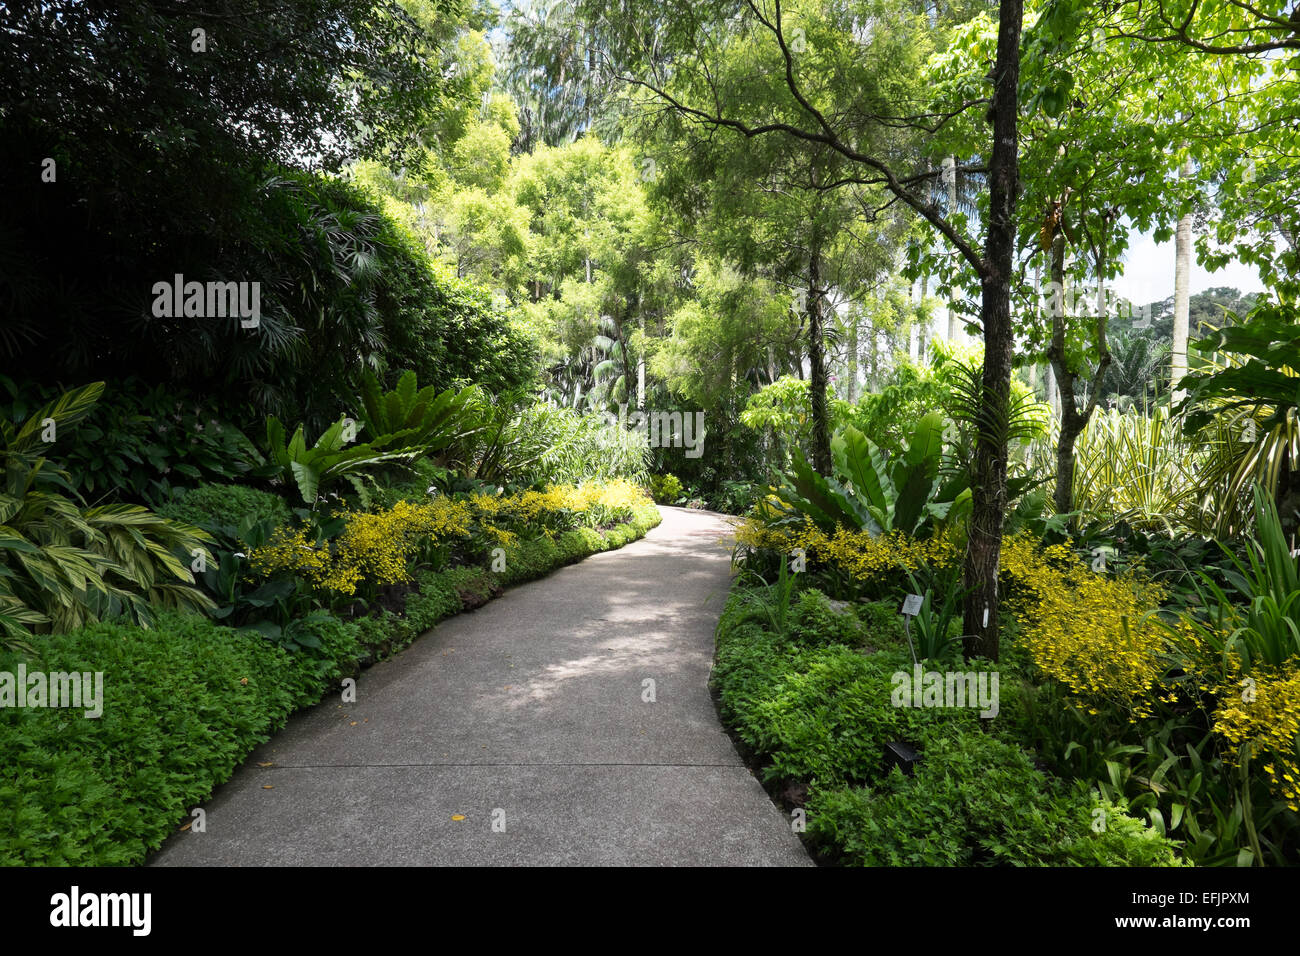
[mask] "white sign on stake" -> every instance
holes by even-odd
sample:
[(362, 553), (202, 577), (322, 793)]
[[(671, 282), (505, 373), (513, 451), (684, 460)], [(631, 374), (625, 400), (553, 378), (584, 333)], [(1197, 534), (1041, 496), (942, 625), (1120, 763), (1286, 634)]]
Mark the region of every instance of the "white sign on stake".
[(923, 603), (923, 599), (922, 595), (914, 594), (910, 594), (905, 597), (901, 613), (906, 616), (916, 616), (920, 611)]

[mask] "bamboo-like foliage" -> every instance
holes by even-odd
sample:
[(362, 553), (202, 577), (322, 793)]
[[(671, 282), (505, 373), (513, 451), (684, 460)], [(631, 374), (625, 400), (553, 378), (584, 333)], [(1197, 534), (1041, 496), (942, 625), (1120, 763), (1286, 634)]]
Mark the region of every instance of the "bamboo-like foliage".
[(1184, 437), (1180, 423), (1163, 408), (1157, 408), (1149, 415), (1133, 409), (1126, 412), (1098, 411), (1080, 435), (1075, 447), (1076, 461), (1073, 489), (1075, 507), (1086, 514), (1126, 521), (1136, 527), (1152, 530), (1198, 529), (1204, 524), (1199, 494), (1201, 465), (1207, 456), (1205, 450)]
[(27, 647), (33, 632), (68, 631), (93, 621), (125, 614), (148, 627), (156, 607), (210, 609), (212, 602), (195, 587), (191, 561), (212, 562), (209, 537), (197, 528), (161, 517), (140, 506), (121, 504), (87, 508), (77, 499), (68, 477), (40, 453), (48, 447), (46, 425), (57, 431), (75, 426), (95, 404), (103, 386), (99, 382), (62, 394), (19, 425), (0, 426), (0, 463), (4, 464), (0, 487), (0, 642), (10, 646)]

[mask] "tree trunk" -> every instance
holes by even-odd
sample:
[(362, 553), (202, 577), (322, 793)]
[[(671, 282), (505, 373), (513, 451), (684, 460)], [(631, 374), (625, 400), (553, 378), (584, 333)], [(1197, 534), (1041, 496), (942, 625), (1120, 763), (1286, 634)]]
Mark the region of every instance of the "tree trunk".
[[(985, 419), (1004, 420), (1009, 400), (1014, 329), (1011, 318), (1010, 293), (1016, 238), (1015, 216), (1018, 187), (1018, 91), (1020, 72), (1020, 38), (1023, 16), (1023, 0), (1002, 0), (999, 9), (999, 33), (994, 69), (991, 114), (993, 137), (989, 168), (990, 206), (985, 246), (981, 310), (985, 349), (982, 377), (981, 410)], [(998, 578), (1006, 496), (1007, 435), (978, 429), (975, 448), (973, 502), (964, 568), (965, 595), (963, 609), (966, 655), (997, 660), (999, 651), (998, 607), (999, 601)]]
[(808, 318), (811, 410), (813, 433), (813, 467), (820, 475), (831, 475), (830, 435), (827, 396), (827, 374), (825, 364), (821, 291), (821, 275), (820, 236), (814, 226), (811, 245), (812, 251), (810, 256), (807, 300)]
[(645, 318), (643, 312), (639, 317), (639, 325), (641, 333), (642, 349), (638, 354), (637, 365), (637, 407), (640, 411), (645, 409), (646, 377), (646, 364), (644, 351), (645, 345)]
[[(1080, 375), (1068, 365), (1065, 346), (1066, 316), (1064, 296), (1054, 297), (1052, 314), (1053, 332), (1049, 353), (1060, 395), (1060, 430), (1058, 438), (1054, 506), (1058, 515), (1073, 511), (1073, 484), (1076, 462), (1075, 447), (1078, 437), (1091, 419), (1099, 400), (1103, 381), (1112, 359), (1108, 348), (1103, 276), (1106, 266), (1105, 241), (1099, 247), (1096, 265), (1098, 288), (1096, 302), (1096, 333), (1099, 361), (1091, 383), (1087, 406), (1080, 412), (1074, 390)], [(1059, 229), (1051, 242), (1051, 281), (1055, 290), (1064, 290), (1065, 256), (1065, 236)]]
[[(1187, 371), (1187, 352), (1189, 333), (1189, 289), (1192, 237), (1192, 215), (1189, 211), (1178, 220), (1175, 241), (1175, 281), (1171, 359), (1171, 386), (1174, 402), (1180, 401), (1184, 395), (1178, 386)], [(1187, 178), (1194, 173), (1189, 159), (1180, 169), (1180, 178)]]
[[(937, 319), (934, 327), (921, 326), (926, 330), (926, 338), (920, 345), (918, 350), (921, 361), (929, 365), (930, 358), (930, 339), (937, 331)], [(923, 309), (928, 292), (928, 275), (922, 275), (920, 281), (919, 297), (918, 306)]]
[[(944, 158), (944, 176), (947, 188), (949, 219), (954, 215), (957, 205), (956, 156), (950, 156)], [(955, 342), (957, 334), (957, 312), (955, 299), (950, 299), (947, 305), (947, 341)]]
[(847, 400), (851, 403), (856, 403), (859, 371), (859, 318), (855, 315), (851, 320), (849, 331), (849, 352), (847, 364), (847, 375), (848, 379)]

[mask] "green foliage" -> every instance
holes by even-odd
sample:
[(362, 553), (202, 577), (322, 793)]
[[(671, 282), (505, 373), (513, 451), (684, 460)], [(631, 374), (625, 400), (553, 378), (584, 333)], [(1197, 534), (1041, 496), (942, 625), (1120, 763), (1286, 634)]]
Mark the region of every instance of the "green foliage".
[(676, 504), (682, 494), (682, 487), (680, 481), (672, 474), (656, 475), (650, 475), (650, 486), (651, 494), (656, 503), (667, 504)]
[[(149, 385), (139, 377), (108, 383), (95, 407), (74, 427), (61, 429), (49, 451), (67, 473), (74, 487), (88, 496), (145, 501), (168, 499), (173, 483), (207, 480), (229, 480), (245, 476), (259, 463), (260, 456), (248, 438), (209, 403), (182, 390)], [(12, 423), (25, 420), (33, 404), (40, 404), (59, 394), (57, 389), (22, 386), (0, 374), (0, 384), (11, 396), (6, 416)]]
[(550, 483), (564, 484), (624, 478), (639, 483), (647, 481), (649, 453), (644, 434), (598, 413), (584, 414), (540, 401), (517, 408), (506, 398), (483, 409), (488, 425), (457, 448), (456, 456), (465, 463), (469, 473), (480, 480), (524, 485)]
[(1125, 411), (1096, 411), (1076, 442), (1073, 505), (1085, 520), (1122, 521), (1140, 530), (1173, 532), (1203, 527), (1200, 497), (1199, 473), (1204, 454), (1181, 434), (1180, 425), (1165, 408), (1155, 408), (1149, 413), (1135, 409)]
[[(1180, 386), (1187, 391), (1187, 429), (1196, 432), (1216, 416), (1239, 408), (1267, 412), (1261, 423), (1265, 428), (1284, 423), (1300, 402), (1300, 386), (1296, 377), (1300, 374), (1300, 323), (1295, 322), (1294, 309), (1269, 300), (1261, 300), (1244, 323), (1214, 330), (1192, 346), (1205, 355), (1223, 351), (1242, 358), (1241, 363), (1214, 371), (1190, 374), (1180, 381)], [(1211, 399), (1223, 399), (1223, 404), (1199, 408)]]
[(291, 437), (286, 442), (284, 426), (273, 416), (268, 416), (266, 428), (267, 454), (268, 462), (279, 470), (279, 480), (287, 486), (295, 486), (305, 504), (315, 508), (319, 495), (342, 478), (348, 478), (362, 495), (366, 492), (357, 483), (359, 474), (385, 462), (408, 461), (419, 455), (419, 449), (380, 450), (368, 444), (348, 444), (348, 427), (355, 427), (345, 415), (326, 429), (310, 447), (306, 443), (303, 424), (299, 424)]
[(950, 482), (940, 487), (939, 476), (943, 450), (943, 418), (936, 412), (926, 415), (916, 424), (907, 450), (887, 463), (876, 445), (853, 426), (846, 426), (833, 440), (834, 477), (825, 478), (815, 473), (801, 453), (796, 451), (791, 469), (774, 493), (784, 516), (775, 523), (811, 518), (822, 530), (831, 531), (838, 525), (879, 534), (898, 530), (913, 536), (926, 527), (957, 519), (969, 509), (970, 490)]
[(482, 428), (476, 413), (482, 402), (478, 388), (470, 387), (457, 391), (449, 389), (439, 393), (431, 385), (419, 390), (415, 371), (407, 371), (400, 376), (395, 390), (384, 393), (375, 374), (366, 371), (362, 380), (361, 396), (365, 417), (364, 425), (369, 445), (375, 449), (417, 449), (425, 455), (432, 455)]
[(1156, 831), (1127, 815), (1124, 807), (1073, 791), (1037, 770), (1022, 750), (985, 734), (969, 731), (933, 740), (911, 778), (896, 770), (873, 788), (818, 788), (809, 796), (808, 829), (811, 839), (841, 863), (864, 866), (1177, 866), (1173, 847)]
[[(912, 659), (900, 635), (894, 602), (855, 605), (851, 613), (838, 613), (816, 588), (795, 594), (793, 578), (784, 576), (772, 587), (743, 584), (734, 588), (718, 628), (714, 681), (723, 720), (761, 768), (761, 777), (770, 784), (808, 783), (809, 838), (831, 861), (853, 865), (1177, 865), (1174, 847), (1161, 833), (1131, 817), (1121, 794), (1098, 794), (1041, 772), (1013, 738), (1025, 727), (1035, 727), (1034, 714), (1010, 699), (993, 720), (979, 719), (972, 709), (894, 707), (895, 673), (911, 674)], [(913, 777), (905, 777), (885, 761), (884, 744), (901, 739), (923, 754)], [(1018, 687), (1016, 662), (999, 665), (1005, 682)], [(866, 642), (880, 649), (865, 653), (852, 647)]]
[(800, 592), (791, 611), (789, 635), (793, 641), (808, 646), (835, 644), (854, 646), (862, 643), (862, 628), (852, 608), (847, 606), (840, 610), (833, 608), (825, 594), (817, 589), (811, 588)]
[[(1172, 704), (1165, 715), (1133, 727), (1125, 715), (1084, 713), (1053, 684), (1019, 685), (1019, 702), (1007, 710), (1017, 712), (1016, 737), (1033, 745), (1046, 765), (1056, 772), (1093, 781), (1104, 799), (1127, 803), (1131, 813), (1147, 816), (1154, 828), (1171, 839), (1182, 841), (1182, 855), (1197, 866), (1284, 865), (1292, 863), (1300, 823), (1258, 774), (1244, 777), (1233, 753), (1225, 751), (1221, 737), (1209, 729), (1207, 713), (1200, 707), (1193, 677), (1172, 679)], [(1179, 691), (1178, 684), (1189, 685), (1190, 694)], [(1176, 656), (1175, 665), (1193, 665)], [(1263, 859), (1256, 858), (1255, 847), (1262, 849)]]
[(750, 624), (721, 632), (713, 679), (720, 694), (722, 718), (751, 752), (763, 761), (762, 778), (767, 781), (795, 780), (814, 781), (824, 786), (875, 780), (885, 773), (883, 745), (892, 740), (925, 741), (962, 723), (972, 727), (978, 719), (969, 709), (954, 713), (935, 709), (894, 707), (891, 702), (892, 674), (912, 668), (907, 652), (887, 651), (868, 656), (838, 643), (803, 649), (779, 636)]
[(1224, 573), (1236, 593), (1229, 595), (1208, 573), (1200, 572), (1204, 587), (1198, 588), (1200, 611), (1186, 611), (1181, 617), (1207, 645), (1222, 655), (1226, 667), (1229, 657), (1236, 658), (1247, 673), (1253, 667), (1282, 667), (1295, 665), (1300, 657), (1300, 570), (1283, 533), (1275, 506), (1261, 486), (1255, 485), (1256, 532), (1246, 543), (1246, 563), (1221, 545), (1234, 567)]
[[(941, 602), (936, 603), (934, 586), (923, 586), (917, 583), (915, 576), (909, 575), (913, 593), (922, 593), (923, 599), (919, 612), (913, 617), (911, 634), (917, 659), (939, 661), (952, 658), (960, 643), (961, 603), (963, 592), (955, 574), (947, 574), (937, 588), (942, 595)], [(932, 580), (938, 575), (930, 574)]]
[(157, 507), (157, 513), (164, 517), (207, 529), (213, 526), (225, 526), (236, 530), (246, 523), (272, 522), (276, 524), (287, 524), (292, 516), (289, 506), (280, 496), (244, 485), (205, 483), (193, 488), (176, 490), (173, 500)]
[(718, 627), (719, 635), (737, 630), (747, 624), (757, 624), (784, 638), (789, 631), (794, 603), (796, 599), (797, 579), (789, 570), (784, 559), (778, 558), (777, 578), (770, 584), (754, 570), (747, 568), (743, 571), (754, 586), (735, 589), (722, 613)]
[[(322, 425), (318, 410), (342, 379), (321, 372), (351, 369), (382, 340), (364, 306), (373, 287), (374, 230), (353, 216), (356, 192), (322, 175), (301, 175), (286, 167), (310, 165), (329, 174), (357, 155), (384, 156), (400, 163), (436, 116), (460, 111), (440, 96), (459, 87), (442, 52), (467, 12), (460, 0), (435, 5), (419, 23), (394, 3), (378, 9), (371, 0), (314, 0), (282, 4), (269, 16), (240, 16), (229, 8), (189, 10), (137, 0), (107, 7), (60, 0), (11, 12), (0, 46), (0, 169), (6, 182), (28, 181), (35, 156), (57, 160), (57, 185), (16, 195), (0, 222), (0, 294), (7, 306), (0, 344), (5, 365), (47, 382), (130, 374), (182, 382), (203, 391), (216, 384), (258, 408)], [(237, 319), (159, 318), (150, 311), (150, 288), (178, 273), (188, 280), (261, 281), (264, 308), (259, 329), (241, 329)], [(310, 195), (294, 195), (281, 184), (296, 177)], [(206, 30), (206, 49), (191, 49), (196, 28)]]
[[(51, 671), (104, 672), (102, 717), (84, 720), (80, 713), (50, 708), (0, 708), (0, 862), (4, 865), (137, 865), (171, 833), (187, 812), (227, 779), (252, 748), (265, 741), (293, 710), (318, 700), (325, 680), (343, 674), (357, 648), (349, 627), (337, 621), (318, 629), (322, 653), (311, 659), (289, 655), (252, 632), (233, 631), (196, 616), (164, 612), (150, 631), (119, 623), (102, 623), (43, 640), (37, 657), (26, 666)], [(0, 669), (13, 671), (19, 661), (0, 652)]]
[(931, 367), (904, 362), (897, 366), (888, 380), (876, 391), (865, 394), (845, 414), (847, 422), (869, 437), (888, 455), (903, 454), (917, 421), (930, 412), (945, 409), (949, 391)]
[[(812, 433), (810, 384), (808, 380), (790, 375), (782, 375), (774, 382), (764, 386), (750, 396), (739, 416), (740, 423), (748, 428), (756, 430), (770, 429), (779, 449), (786, 447), (796, 447), (806, 454), (811, 450)], [(842, 400), (829, 398), (828, 411), (832, 425), (845, 419), (849, 413), (850, 406)]]
[(1246, 531), (1251, 514), (1250, 487), (1258, 481), (1281, 507), (1284, 522), (1292, 531), (1300, 526), (1300, 363), (1296, 358), (1300, 343), (1300, 328), (1292, 308), (1266, 299), (1259, 301), (1243, 325), (1224, 326), (1193, 346), (1207, 356), (1223, 353), (1223, 364), (1184, 377), (1179, 383), (1188, 393), (1180, 408), (1187, 411), (1185, 428), (1189, 434), (1211, 446), (1213, 453), (1200, 471), (1198, 489), (1205, 504), (1208, 525), (1221, 537)]
[(188, 562), (196, 556), (208, 557), (209, 536), (198, 529), (161, 517), (138, 505), (114, 504), (87, 508), (76, 499), (69, 477), (40, 455), (47, 426), (65, 430), (76, 426), (92, 409), (103, 389), (100, 382), (61, 394), (20, 423), (0, 422), (0, 459), (5, 467), (0, 491), (0, 634), (9, 641), (21, 643), (31, 632), (67, 631), (96, 620), (125, 614), (147, 627), (157, 608), (209, 608), (212, 603), (195, 588)]

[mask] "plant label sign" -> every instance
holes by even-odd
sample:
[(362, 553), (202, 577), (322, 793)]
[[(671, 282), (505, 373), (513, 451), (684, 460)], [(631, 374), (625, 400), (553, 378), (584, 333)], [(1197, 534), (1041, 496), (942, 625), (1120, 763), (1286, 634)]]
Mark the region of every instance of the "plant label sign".
[(902, 614), (909, 617), (916, 616), (921, 609), (923, 601), (922, 595), (914, 594), (910, 594), (905, 597), (902, 609)]

